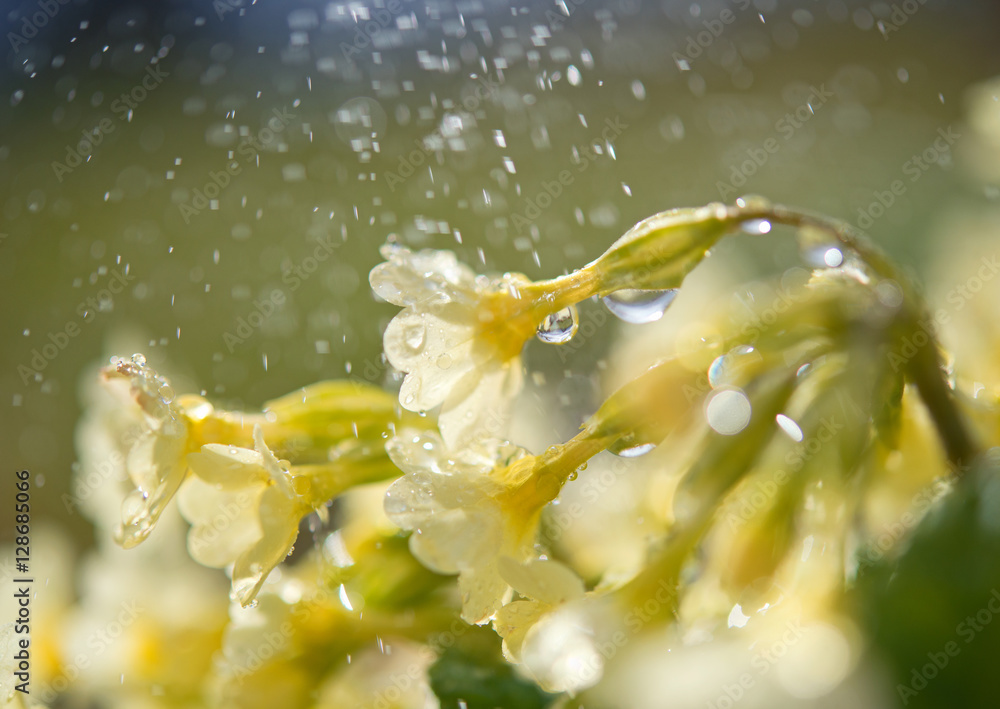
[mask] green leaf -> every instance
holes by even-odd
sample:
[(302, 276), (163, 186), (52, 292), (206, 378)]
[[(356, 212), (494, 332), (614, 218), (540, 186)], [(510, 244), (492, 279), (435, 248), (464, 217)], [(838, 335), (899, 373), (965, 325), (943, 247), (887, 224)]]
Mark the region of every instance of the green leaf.
[(914, 533), (909, 547), (897, 562), (881, 562), (860, 577), (853, 596), (875, 646), (891, 672), (894, 697), (899, 706), (920, 707), (996, 706), (996, 658), (1000, 656), (1000, 451), (994, 449), (957, 483), (954, 490), (936, 503)]
[(462, 706), (472, 709), (546, 709), (559, 695), (545, 693), (533, 683), (518, 676), (514, 668), (501, 657), (499, 639), (488, 630), (473, 628), (460, 639), (460, 644), (445, 651), (429, 670), (431, 687), (440, 701), (441, 709), (457, 709)]

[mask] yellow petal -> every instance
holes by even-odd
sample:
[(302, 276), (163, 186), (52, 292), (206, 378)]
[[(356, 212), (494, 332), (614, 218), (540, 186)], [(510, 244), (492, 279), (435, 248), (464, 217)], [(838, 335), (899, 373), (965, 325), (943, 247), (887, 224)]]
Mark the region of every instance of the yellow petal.
[(501, 557), (498, 561), (498, 568), (502, 578), (520, 594), (550, 605), (557, 605), (583, 597), (584, 587), (582, 580), (568, 567), (558, 562), (550, 560), (534, 559), (524, 563), (520, 563), (509, 557)]

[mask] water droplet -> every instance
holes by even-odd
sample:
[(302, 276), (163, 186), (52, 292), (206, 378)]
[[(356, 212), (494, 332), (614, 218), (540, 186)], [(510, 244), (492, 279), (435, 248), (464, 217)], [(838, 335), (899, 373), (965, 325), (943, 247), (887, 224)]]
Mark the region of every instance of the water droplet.
[(131, 361), (138, 366), (142, 366), (146, 364), (146, 359), (142, 353), (136, 353), (132, 355)]
[(656, 446), (652, 443), (644, 443), (620, 449), (612, 450), (615, 455), (625, 458), (633, 458), (642, 456), (652, 451)]
[(564, 344), (570, 341), (577, 331), (579, 324), (577, 309), (572, 305), (546, 317), (537, 328), (537, 337), (543, 342), (555, 344)]
[(776, 421), (783, 431), (793, 440), (800, 443), (804, 438), (802, 430), (794, 420), (782, 414), (778, 414), (776, 417)]
[(812, 246), (806, 248), (803, 253), (803, 259), (811, 266), (821, 268), (835, 268), (841, 265), (844, 261), (844, 253), (838, 248), (825, 243), (820, 245)]
[(137, 524), (143, 516), (148, 515), (146, 504), (147, 496), (139, 490), (135, 490), (125, 497), (121, 506), (122, 521), (125, 526), (133, 526)]
[(708, 381), (713, 388), (717, 388), (726, 384), (734, 384), (740, 369), (752, 362), (762, 361), (761, 355), (750, 345), (741, 345), (734, 348), (729, 352), (715, 359), (708, 369)]
[(415, 352), (419, 352), (424, 343), (426, 330), (422, 323), (406, 326), (403, 334), (405, 345)]
[(744, 222), (741, 226), (741, 230), (745, 233), (752, 235), (761, 235), (769, 233), (773, 227), (767, 219), (757, 219)]
[(659, 320), (677, 296), (679, 289), (656, 290), (625, 289), (614, 292), (602, 298), (604, 304), (613, 315), (630, 324), (644, 324)]
[(751, 404), (745, 394), (740, 389), (728, 389), (715, 392), (706, 407), (706, 416), (709, 426), (718, 433), (724, 435), (734, 435), (742, 431), (749, 424), (751, 413)]
[(169, 404), (174, 400), (175, 394), (174, 390), (169, 385), (165, 384), (159, 387), (158, 393), (163, 402)]

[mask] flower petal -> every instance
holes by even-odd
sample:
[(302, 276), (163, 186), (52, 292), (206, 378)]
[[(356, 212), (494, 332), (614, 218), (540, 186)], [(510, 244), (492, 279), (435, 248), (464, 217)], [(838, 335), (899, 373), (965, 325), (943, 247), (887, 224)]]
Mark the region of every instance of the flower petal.
[(453, 389), (444, 402), (438, 420), (443, 439), (450, 448), (464, 447), (475, 440), (502, 438), (508, 422), (511, 401), (521, 387), (523, 374), (519, 357), (491, 370), (473, 370)]
[(191, 477), (183, 485), (178, 495), (178, 506), (182, 515), (192, 526), (188, 533), (187, 542), (188, 552), (194, 560), (203, 565), (214, 568), (223, 568), (232, 563), (260, 540), (264, 533), (260, 523), (258, 511), (262, 496), (267, 488), (264, 484), (237, 489), (223, 489), (207, 483), (197, 477)]
[(197, 477), (205, 482), (218, 487), (231, 490), (240, 489), (255, 483), (264, 484), (270, 479), (261, 454), (252, 449), (216, 444), (205, 444), (199, 451), (188, 454), (187, 463)]
[(547, 609), (545, 605), (536, 601), (520, 600), (506, 604), (497, 612), (493, 623), (495, 631), (503, 638), (503, 651), (505, 658), (512, 662), (520, 662), (520, 655), (525, 636)]
[(491, 562), (460, 573), (458, 579), (463, 605), (461, 616), (466, 622), (481, 625), (487, 623), (509, 598), (511, 593), (510, 589), (500, 576), (495, 562)]
[(426, 301), (441, 295), (459, 297), (465, 292), (474, 291), (476, 274), (458, 260), (453, 252), (441, 250), (424, 250), (416, 253), (397, 245), (385, 245), (381, 251), (386, 262), (379, 264), (370, 272), (369, 281), (374, 292), (383, 299), (396, 305), (405, 306)]
[(410, 537), (410, 550), (426, 566), (437, 573), (452, 574), (471, 568), (485, 558), (489, 558), (500, 542), (501, 537), (499, 520), (494, 512), (480, 507), (473, 510), (459, 508), (442, 511), (418, 527)]
[(498, 568), (502, 578), (523, 596), (537, 600), (550, 605), (559, 605), (583, 597), (584, 587), (582, 580), (568, 567), (556, 561), (539, 559), (533, 559), (521, 564), (509, 557), (501, 557), (498, 561)]
[(297, 500), (286, 496), (279, 487), (272, 485), (267, 487), (260, 499), (258, 510), (262, 536), (256, 544), (237, 559), (232, 572), (232, 596), (245, 607), (252, 602), (270, 571), (288, 555), (298, 534), (298, 527), (302, 517), (308, 510), (302, 507)]

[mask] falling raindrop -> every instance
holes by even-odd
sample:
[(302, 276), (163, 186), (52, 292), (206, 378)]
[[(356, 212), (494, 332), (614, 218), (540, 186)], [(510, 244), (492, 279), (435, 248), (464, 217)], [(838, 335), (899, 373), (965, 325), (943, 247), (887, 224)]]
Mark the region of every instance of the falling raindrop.
[(783, 431), (793, 440), (800, 443), (804, 438), (802, 430), (794, 420), (782, 414), (778, 414), (776, 417), (776, 421)]
[(572, 305), (546, 317), (537, 328), (537, 336), (541, 341), (552, 344), (564, 344), (570, 341), (578, 330), (579, 320), (576, 307)]
[(633, 324), (643, 324), (653, 322), (660, 319), (674, 300), (680, 289), (656, 290), (626, 289), (613, 292), (601, 299), (610, 312), (623, 321)]

